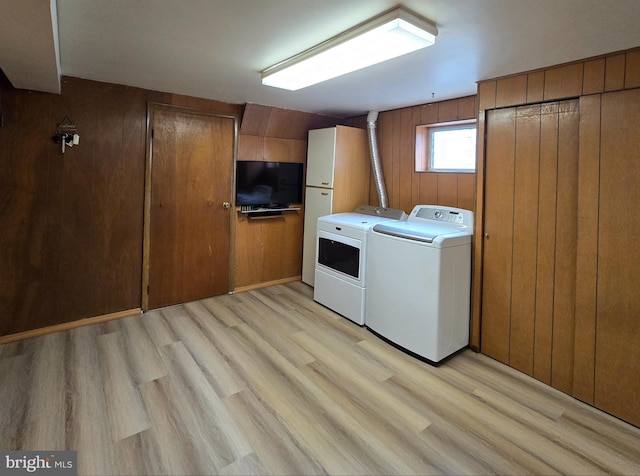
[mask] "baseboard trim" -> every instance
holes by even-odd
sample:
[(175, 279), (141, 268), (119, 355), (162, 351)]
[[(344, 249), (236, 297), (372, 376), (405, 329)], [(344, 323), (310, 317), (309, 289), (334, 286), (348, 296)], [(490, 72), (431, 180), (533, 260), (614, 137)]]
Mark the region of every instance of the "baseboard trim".
[(293, 277), (285, 278), (277, 280), (265, 282), (239, 287), (234, 288), (233, 293), (249, 291), (262, 288), (276, 285), (299, 281), (301, 280), (301, 276), (295, 276)]
[(126, 310), (98, 316), (92, 317), (45, 327), (2, 336), (0, 336), (0, 345), (18, 341), (29, 338), (36, 337), (56, 332), (68, 330), (89, 325), (123, 318), (141, 314), (142, 312), (141, 308)]

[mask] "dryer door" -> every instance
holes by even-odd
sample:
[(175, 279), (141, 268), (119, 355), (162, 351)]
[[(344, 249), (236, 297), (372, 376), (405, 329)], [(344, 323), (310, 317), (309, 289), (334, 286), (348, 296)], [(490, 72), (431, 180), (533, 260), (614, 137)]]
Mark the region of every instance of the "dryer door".
[(362, 242), (356, 239), (324, 231), (319, 231), (318, 235), (317, 258), (317, 263), (328, 272), (333, 272), (347, 278), (355, 284), (362, 282), (362, 274), (363, 263), (361, 257), (361, 252)]

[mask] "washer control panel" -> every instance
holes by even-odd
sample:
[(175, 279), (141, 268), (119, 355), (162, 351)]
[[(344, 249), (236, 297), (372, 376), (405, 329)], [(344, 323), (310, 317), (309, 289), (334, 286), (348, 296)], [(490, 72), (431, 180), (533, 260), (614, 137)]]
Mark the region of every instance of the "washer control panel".
[(467, 227), (473, 227), (473, 214), (471, 211), (450, 207), (417, 205), (412, 211), (410, 215), (411, 219), (419, 219), (437, 221), (437, 222), (446, 223)]

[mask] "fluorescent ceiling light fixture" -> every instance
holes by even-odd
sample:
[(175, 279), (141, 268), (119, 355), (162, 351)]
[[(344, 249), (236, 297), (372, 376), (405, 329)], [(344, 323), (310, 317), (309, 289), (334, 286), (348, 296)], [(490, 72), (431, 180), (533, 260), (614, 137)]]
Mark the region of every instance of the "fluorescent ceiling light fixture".
[(262, 71), (262, 84), (290, 90), (297, 90), (315, 84), (400, 56), (434, 44), (438, 30), (434, 24), (402, 8), (396, 8), (390, 12), (380, 15), (304, 52)]

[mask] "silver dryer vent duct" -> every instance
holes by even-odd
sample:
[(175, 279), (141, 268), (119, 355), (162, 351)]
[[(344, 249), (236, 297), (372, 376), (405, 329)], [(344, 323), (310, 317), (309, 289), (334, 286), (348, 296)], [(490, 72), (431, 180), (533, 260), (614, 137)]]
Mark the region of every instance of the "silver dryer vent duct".
[(388, 202), (382, 167), (380, 162), (376, 134), (376, 123), (378, 115), (378, 111), (370, 111), (367, 116), (367, 126), (369, 141), (371, 160), (376, 188), (379, 198), (379, 206), (383, 208), (388, 208)]

